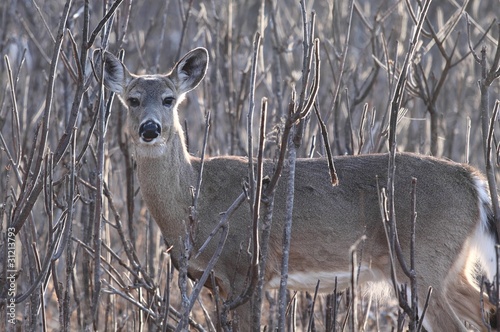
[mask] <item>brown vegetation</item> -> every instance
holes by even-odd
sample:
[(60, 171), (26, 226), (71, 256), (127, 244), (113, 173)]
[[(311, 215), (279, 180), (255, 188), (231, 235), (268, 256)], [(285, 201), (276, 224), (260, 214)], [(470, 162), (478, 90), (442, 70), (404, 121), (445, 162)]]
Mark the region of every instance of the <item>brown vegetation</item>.
[[(333, 155), (389, 152), (389, 128), (395, 135), (398, 150), (432, 155), (471, 164), (485, 170), (493, 189), (499, 147), (494, 135), (498, 98), (499, 25), (494, 21), (496, 0), (457, 2), (453, 0), (432, 3), (408, 67), (407, 80), (396, 108), (392, 102), (422, 6), (408, 1), (288, 1), (131, 1), (46, 1), (8, 0), (0, 2), (0, 83), (0, 253), (1, 326), (29, 331), (50, 330), (168, 330), (177, 327), (184, 305), (181, 294), (196, 286), (180, 278), (173, 268), (161, 234), (145, 206), (134, 172), (135, 162), (125, 129), (126, 114), (124, 106), (99, 89), (90, 60), (94, 49), (102, 48), (124, 57), (124, 62), (132, 72), (166, 73), (185, 52), (200, 45), (208, 49), (211, 61), (205, 81), (183, 102), (181, 115), (190, 154), (200, 156), (204, 147), (206, 116), (210, 111), (210, 129), (205, 151), (209, 155), (249, 155), (247, 134), (258, 131), (258, 121), (250, 128), (246, 121), (252, 103), (266, 97), (267, 115), (265, 157), (278, 158), (291, 98), (297, 90), (297, 102), (303, 104), (308, 97), (316, 74), (311, 60), (313, 39), (318, 37), (321, 62), (321, 82), (318, 87), (315, 110), (323, 119), (331, 146), (324, 145), (318, 117), (307, 116), (301, 128), (303, 138), (295, 153), (300, 157)], [(301, 330), (339, 330), (344, 323), (351, 330), (363, 323), (368, 330), (407, 327), (409, 322), (399, 322), (394, 307), (380, 307), (376, 299), (360, 296), (356, 289), (343, 294), (333, 293), (324, 297), (304, 293), (288, 294), (289, 323)], [(216, 318), (222, 311), (219, 295), (202, 291), (188, 321), (193, 330), (217, 329)], [(279, 310), (277, 294), (265, 293), (262, 320), (272, 330)], [(9, 271), (15, 271), (16, 325), (9, 324)], [(15, 239), (14, 268), (9, 268), (9, 239)], [(485, 150), (495, 157), (485, 163)], [(398, 113), (396, 117), (390, 127), (391, 110)], [(260, 48), (255, 48), (256, 33), (260, 36)]]

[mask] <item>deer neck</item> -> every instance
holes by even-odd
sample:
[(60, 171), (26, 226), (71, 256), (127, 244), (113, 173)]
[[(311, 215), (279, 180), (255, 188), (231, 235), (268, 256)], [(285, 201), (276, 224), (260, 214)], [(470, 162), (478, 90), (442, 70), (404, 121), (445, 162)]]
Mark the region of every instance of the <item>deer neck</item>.
[(138, 177), (144, 199), (152, 215), (169, 243), (178, 241), (179, 235), (184, 234), (183, 222), (187, 222), (189, 217), (189, 208), (192, 204), (191, 192), (190, 188), (195, 186), (195, 182), (197, 178), (197, 173), (191, 163), (192, 157), (188, 154), (183, 137), (182, 131), (175, 131), (161, 147), (161, 152), (150, 153), (140, 146), (136, 146), (136, 153)]

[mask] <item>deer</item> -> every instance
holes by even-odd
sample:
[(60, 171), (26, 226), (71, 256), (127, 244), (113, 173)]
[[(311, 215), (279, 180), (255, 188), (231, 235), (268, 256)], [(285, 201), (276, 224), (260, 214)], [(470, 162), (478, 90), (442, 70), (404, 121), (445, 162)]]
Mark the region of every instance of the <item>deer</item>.
[[(480, 275), (493, 281), (496, 265), (495, 246), (498, 242), (488, 185), (482, 174), (471, 166), (429, 156), (399, 152), (395, 155), (394, 192), (394, 210), (398, 217), (397, 230), (403, 255), (409, 260), (411, 229), (411, 178), (417, 178), (415, 236), (417, 245), (414, 256), (417, 273), (418, 297), (422, 303), (426, 298), (429, 286), (433, 289), (423, 323), (427, 331), (467, 331), (464, 321), (477, 330), (486, 330), (482, 317), (481, 299), (487, 312), (493, 307), (487, 296), (482, 296), (479, 287)], [(362, 285), (391, 282), (390, 260), (385, 227), (382, 221), (377, 183), (387, 183), (388, 153), (333, 157), (340, 184), (332, 187), (326, 158), (296, 158), (293, 222), (289, 260), (288, 289), (313, 292), (319, 279), (319, 292), (331, 292), (336, 284), (338, 289), (349, 288), (351, 280), (349, 248), (364, 236), (363, 253), (359, 263), (358, 283)], [(171, 249), (171, 260), (177, 268), (183, 249), (179, 239), (184, 237), (192, 203), (192, 192), (200, 173), (201, 159), (188, 153), (184, 132), (179, 119), (178, 107), (188, 92), (196, 88), (206, 75), (209, 58), (207, 49), (200, 47), (192, 50), (182, 57), (168, 74), (135, 75), (113, 54), (102, 50), (98, 53), (103, 65), (103, 83), (107, 89), (117, 94), (128, 110), (127, 128), (135, 154), (140, 191), (150, 212)], [(221, 215), (241, 193), (241, 184), (248, 171), (248, 159), (243, 156), (215, 156), (204, 159), (203, 177), (197, 208), (198, 224), (193, 246), (196, 252), (220, 221)], [(210, 280), (204, 285), (211, 289), (218, 287), (221, 296), (228, 297), (241, 291), (247, 279), (249, 260), (239, 254), (248, 243), (250, 222), (248, 209), (240, 208), (231, 217), (228, 238), (213, 271), (215, 284)], [(285, 217), (286, 184), (280, 180), (276, 191), (265, 281), (265, 289), (277, 289), (280, 284), (280, 263), (282, 255), (282, 229)], [(188, 268), (189, 277), (198, 281), (218, 244), (211, 241), (201, 255), (190, 257)], [(237, 309), (242, 330), (250, 330), (250, 305), (244, 304)], [(272, 173), (273, 161), (265, 159), (264, 172)], [(397, 265), (395, 273), (399, 280), (406, 278), (403, 272)], [(281, 177), (289, 176), (286, 166)]]

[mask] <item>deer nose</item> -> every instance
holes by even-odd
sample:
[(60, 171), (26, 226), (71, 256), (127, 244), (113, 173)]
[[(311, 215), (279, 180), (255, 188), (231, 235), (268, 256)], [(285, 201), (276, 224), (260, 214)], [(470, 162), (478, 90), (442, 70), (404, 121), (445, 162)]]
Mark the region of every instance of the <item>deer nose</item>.
[(159, 124), (151, 120), (140, 125), (139, 132), (141, 139), (146, 142), (150, 142), (156, 138), (161, 134), (161, 128)]

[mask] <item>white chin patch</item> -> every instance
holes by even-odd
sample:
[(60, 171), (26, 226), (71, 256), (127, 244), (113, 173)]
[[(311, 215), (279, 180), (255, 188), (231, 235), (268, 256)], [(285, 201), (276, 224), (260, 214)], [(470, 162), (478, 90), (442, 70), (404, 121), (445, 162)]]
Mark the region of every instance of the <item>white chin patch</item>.
[(148, 142), (140, 139), (139, 144), (137, 144), (135, 148), (137, 157), (152, 158), (156, 158), (161, 156), (165, 154), (166, 150), (166, 144), (159, 139), (154, 139)]

